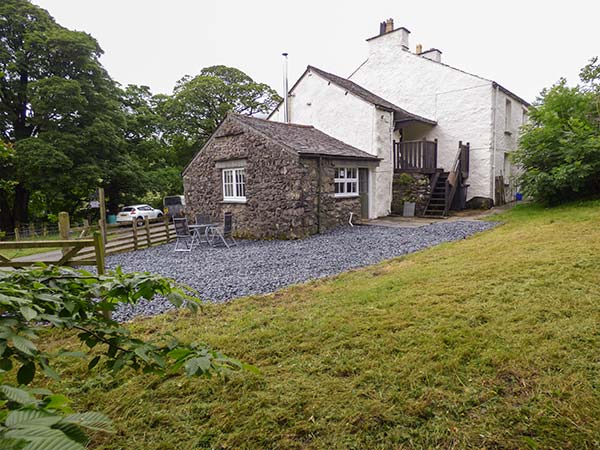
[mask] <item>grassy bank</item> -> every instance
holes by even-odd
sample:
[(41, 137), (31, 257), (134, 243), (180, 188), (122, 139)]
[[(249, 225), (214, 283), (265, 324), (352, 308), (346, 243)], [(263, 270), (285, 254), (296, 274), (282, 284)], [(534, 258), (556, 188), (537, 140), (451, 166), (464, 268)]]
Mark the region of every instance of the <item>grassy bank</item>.
[(477, 236), (325, 280), (283, 290), (273, 295), (242, 299), (229, 304), (209, 306), (197, 317), (167, 315), (133, 324), (137, 332), (170, 331), (183, 338), (205, 341), (224, 352), (259, 367), (261, 374), (241, 373), (226, 379), (191, 380), (180, 376), (162, 380), (153, 377), (124, 375), (115, 381), (94, 372), (91, 380), (82, 382), (84, 367), (65, 367), (62, 388), (79, 401), (78, 408), (102, 410), (115, 419), (118, 435), (97, 437), (96, 449), (174, 449), (219, 448), (244, 449), (541, 448), (599, 448), (600, 435), (600, 201), (548, 210), (534, 206), (524, 206), (492, 219), (506, 222), (496, 229)]

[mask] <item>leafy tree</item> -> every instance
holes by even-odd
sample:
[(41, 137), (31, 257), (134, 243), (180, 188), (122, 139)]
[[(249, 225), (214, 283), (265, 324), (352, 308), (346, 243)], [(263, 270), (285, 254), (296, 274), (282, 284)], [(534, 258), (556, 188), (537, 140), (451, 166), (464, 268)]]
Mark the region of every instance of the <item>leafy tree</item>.
[(182, 193), (181, 171), (230, 109), (245, 114), (267, 113), (280, 99), (268, 85), (255, 82), (240, 70), (223, 66), (205, 67), (197, 77), (185, 77), (177, 83), (173, 96), (153, 95), (148, 87), (131, 85), (121, 90), (98, 61), (103, 51), (89, 34), (69, 30), (56, 23), (49, 13), (26, 0), (4, 0), (0, 5), (0, 140), (3, 144), (0, 156), (0, 229), (12, 230), (16, 223), (27, 223), (31, 217), (66, 210), (74, 216), (83, 215), (83, 208), (91, 192), (100, 185), (106, 189), (109, 211), (115, 212), (120, 204), (137, 202), (141, 199), (155, 199), (155, 207), (163, 196)]
[[(97, 366), (114, 373), (126, 369), (166, 375), (182, 370), (189, 376), (207, 376), (248, 367), (203, 345), (183, 343), (171, 336), (157, 336), (155, 341), (146, 341), (133, 336), (130, 331), (107, 317), (105, 313), (113, 311), (121, 304), (134, 304), (143, 299), (150, 299), (157, 294), (163, 295), (178, 308), (184, 304), (194, 313), (198, 307), (197, 300), (167, 279), (149, 274), (125, 274), (119, 270), (105, 276), (96, 276), (86, 271), (55, 267), (40, 267), (29, 270), (6, 272), (0, 271), (0, 302), (2, 310), (0, 317), (0, 448), (23, 449), (55, 449), (82, 450), (88, 439), (83, 429), (110, 430), (110, 421), (102, 414), (95, 412), (73, 413), (67, 398), (44, 389), (30, 388), (38, 372), (53, 379), (60, 377), (53, 368), (52, 360), (57, 357), (87, 358), (89, 371)], [(51, 353), (39, 348), (36, 343), (42, 335), (46, 335), (51, 328), (74, 330), (88, 351)], [(7, 373), (16, 371), (17, 386), (11, 383)]]
[(0, 5), (0, 109), (0, 132), (4, 142), (13, 143), (13, 153), (0, 162), (0, 178), (11, 181), (10, 190), (6, 185), (0, 186), (0, 227), (11, 229), (15, 222), (28, 222), (28, 203), (31, 193), (36, 190), (47, 192), (49, 201), (65, 205), (72, 211), (88, 193), (119, 160), (115, 159), (121, 146), (124, 120), (120, 110), (118, 91), (114, 83), (99, 62), (102, 51), (97, 42), (86, 33), (67, 30), (56, 23), (46, 11), (24, 0), (4, 0)]
[(269, 113), (281, 99), (275, 91), (266, 84), (256, 82), (239, 69), (219, 65), (202, 69), (199, 75), (192, 77), (188, 75), (177, 82), (172, 97), (157, 98), (159, 111), (166, 119), (165, 137), (176, 151), (179, 165), (183, 166), (189, 162), (195, 153), (215, 130), (229, 111), (250, 115)]
[(530, 122), (522, 129), (519, 146), (514, 155), (515, 161), (523, 167), (524, 171), (520, 178), (524, 192), (536, 200), (549, 204), (580, 198), (600, 193), (600, 68), (595, 57), (581, 72), (582, 84), (569, 88), (563, 78), (549, 89), (543, 90), (539, 99), (529, 111)]

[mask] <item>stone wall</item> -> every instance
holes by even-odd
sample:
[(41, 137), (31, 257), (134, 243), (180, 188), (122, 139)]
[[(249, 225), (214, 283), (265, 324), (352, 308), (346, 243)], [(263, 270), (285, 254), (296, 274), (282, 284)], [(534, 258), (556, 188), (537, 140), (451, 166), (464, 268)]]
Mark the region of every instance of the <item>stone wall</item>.
[(430, 179), (429, 175), (414, 173), (398, 173), (394, 175), (392, 187), (392, 204), (391, 208), (393, 214), (403, 214), (403, 205), (405, 201), (413, 201), (416, 203), (415, 210), (415, 215), (423, 215), (427, 203), (431, 194)]
[[(321, 215), (320, 219), (321, 225), (321, 231), (348, 224), (351, 211), (353, 214), (353, 223), (359, 223), (361, 216), (361, 207), (359, 197), (343, 198), (335, 198), (334, 193), (335, 188), (334, 183), (334, 175), (336, 163), (331, 160), (323, 159), (321, 163)], [(305, 186), (305, 192), (307, 200), (314, 214), (315, 222), (310, 225), (314, 227), (313, 233), (316, 233), (317, 222), (318, 198), (318, 159), (302, 159), (302, 163), (308, 169), (309, 177), (313, 181)], [(340, 166), (344, 163), (340, 161), (336, 164)]]
[[(190, 164), (184, 173), (184, 187), (186, 199), (186, 212), (191, 218), (199, 213), (208, 214), (221, 223), (224, 212), (233, 213), (235, 233), (238, 237), (291, 239), (304, 237), (318, 232), (317, 208), (318, 202), (318, 167), (316, 159), (303, 159), (296, 153), (277, 143), (267, 139), (257, 132), (232, 118), (227, 118), (216, 133)], [(360, 218), (360, 202), (358, 198), (346, 199), (335, 199), (333, 195), (334, 189), (334, 166), (332, 161), (323, 160), (321, 210), (321, 231), (347, 223), (350, 209)], [(216, 164), (234, 160), (243, 161), (245, 165), (246, 203), (223, 202), (222, 181), (222, 171)]]

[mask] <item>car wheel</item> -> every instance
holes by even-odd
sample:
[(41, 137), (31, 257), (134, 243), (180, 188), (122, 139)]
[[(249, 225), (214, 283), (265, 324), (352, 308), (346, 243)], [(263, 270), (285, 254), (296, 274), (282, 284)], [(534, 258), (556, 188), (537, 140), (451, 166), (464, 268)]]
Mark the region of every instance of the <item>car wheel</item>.
[(143, 217), (141, 216), (136, 219), (136, 226), (139, 227), (143, 227), (145, 223), (145, 221)]
[(163, 217), (163, 214), (159, 212), (157, 215), (157, 218), (159, 218)]

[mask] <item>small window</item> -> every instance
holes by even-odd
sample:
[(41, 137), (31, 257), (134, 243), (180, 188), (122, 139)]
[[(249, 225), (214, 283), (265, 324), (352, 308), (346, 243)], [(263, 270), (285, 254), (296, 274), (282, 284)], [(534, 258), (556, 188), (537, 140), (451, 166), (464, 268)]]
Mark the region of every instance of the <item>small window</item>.
[(505, 105), (505, 131), (509, 132), (511, 131), (512, 117), (512, 103), (511, 101), (507, 99)]
[(353, 197), (358, 195), (358, 168), (335, 168), (334, 187), (335, 197)]
[(245, 168), (233, 168), (231, 169), (223, 169), (222, 173), (223, 183), (223, 197), (225, 201), (236, 201), (241, 202), (246, 201), (245, 186)]

